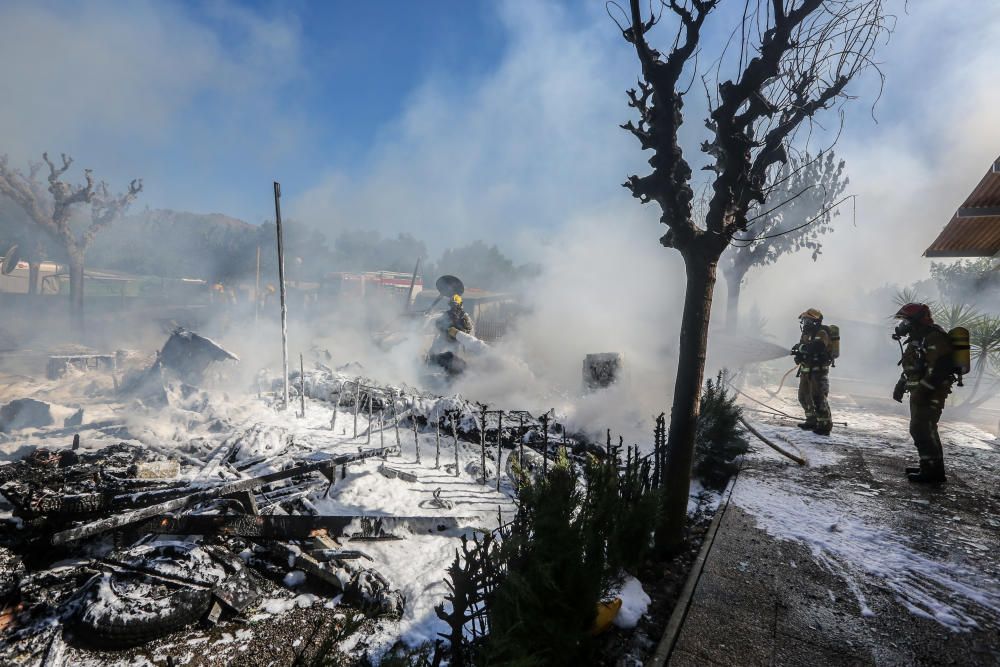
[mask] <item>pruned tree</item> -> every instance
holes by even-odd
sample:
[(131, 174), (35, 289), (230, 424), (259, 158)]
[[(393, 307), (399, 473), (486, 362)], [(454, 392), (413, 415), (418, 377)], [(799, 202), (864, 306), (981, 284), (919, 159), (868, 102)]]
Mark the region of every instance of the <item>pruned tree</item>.
[[(48, 258), (52, 250), (53, 241), (41, 228), (34, 224), (21, 207), (14, 201), (5, 197), (0, 197), (0, 245), (5, 252), (13, 243), (17, 246), (17, 253), (20, 259), (25, 261), (29, 264), (28, 295), (37, 295), (40, 288), (40, 273), (41, 263)], [(43, 188), (37, 195), (43, 198), (47, 196)], [(41, 163), (32, 168), (37, 171)], [(38, 183), (34, 181), (36, 188)]]
[[(724, 51), (708, 73), (700, 73), (710, 100), (706, 127), (710, 136), (700, 148), (708, 157), (711, 193), (704, 220), (696, 220), (693, 209), (694, 187), (692, 169), (683, 152), (679, 136), (688, 81), (699, 75), (698, 49), (705, 20), (718, 6), (719, 0), (660, 0), (658, 9), (645, 19), (639, 0), (631, 0), (627, 26), (621, 26), (624, 38), (633, 45), (642, 69), (637, 89), (628, 91), (629, 105), (639, 113), (638, 124), (630, 121), (622, 126), (638, 139), (643, 150), (654, 151), (649, 163), (653, 171), (645, 176), (630, 176), (624, 185), (642, 204), (656, 202), (667, 230), (659, 242), (680, 252), (685, 265), (686, 285), (668, 442), (668, 462), (655, 547), (663, 555), (677, 550), (682, 544), (713, 294), (719, 259), (730, 243), (754, 242), (759, 221), (750, 219), (751, 208), (766, 203), (768, 185), (788, 159), (789, 149), (817, 113), (846, 98), (847, 83), (873, 65), (872, 54), (877, 42), (891, 30), (880, 0), (747, 0), (733, 40), (740, 48), (727, 57)], [(646, 37), (665, 15), (676, 19), (676, 34), (666, 55), (651, 46)], [(721, 71), (733, 65), (737, 76), (724, 81)]]
[(843, 202), (842, 196), (849, 183), (843, 160), (837, 160), (832, 150), (815, 156), (790, 154), (787, 162), (774, 172), (774, 183), (770, 184), (764, 203), (752, 206), (748, 213), (748, 224), (754, 223), (754, 236), (746, 242), (733, 241), (724, 255), (723, 271), (727, 285), (726, 329), (735, 331), (739, 323), (739, 302), (742, 287), (751, 268), (771, 265), (784, 255), (806, 250), (810, 251), (813, 261), (817, 260), (822, 251), (821, 236), (831, 231), (833, 218), (839, 215), (838, 205)]
[[(111, 195), (106, 182), (95, 183), (90, 169), (84, 169), (85, 183), (77, 185), (68, 184), (63, 177), (73, 163), (72, 158), (62, 153), (59, 167), (50, 159), (47, 153), (43, 153), (43, 161), (48, 168), (47, 187), (37, 178), (43, 167), (41, 163), (30, 163), (28, 174), (9, 167), (7, 155), (0, 156), (0, 193), (18, 204), (31, 220), (59, 245), (65, 254), (69, 270), (70, 288), (70, 310), (78, 319), (83, 317), (84, 264), (86, 251), (98, 233), (113, 223), (142, 190), (142, 179), (132, 180), (126, 193)], [(83, 205), (90, 205), (90, 221), (79, 234), (71, 224), (75, 208)]]

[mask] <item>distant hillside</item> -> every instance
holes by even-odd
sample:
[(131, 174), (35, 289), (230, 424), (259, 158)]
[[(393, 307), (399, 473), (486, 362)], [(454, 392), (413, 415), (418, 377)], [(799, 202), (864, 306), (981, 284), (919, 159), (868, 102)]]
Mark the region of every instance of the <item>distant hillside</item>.
[(148, 210), (126, 216), (96, 238), (88, 256), (88, 265), (140, 274), (174, 277), (194, 277), (213, 280), (252, 274), (255, 267), (257, 244), (269, 250), (274, 246), (274, 225), (258, 226), (221, 214), (200, 214), (167, 210)]
[[(147, 210), (129, 214), (98, 234), (87, 254), (86, 266), (142, 275), (197, 278), (213, 281), (252, 280), (256, 269), (256, 251), (260, 246), (262, 275), (272, 282), (276, 271), (276, 234), (273, 222), (256, 225), (222, 214), (203, 214), (163, 209)], [(378, 231), (359, 229), (341, 231), (331, 242), (322, 231), (288, 220), (284, 225), (286, 256), (286, 275), (291, 280), (314, 281), (333, 271), (391, 271), (410, 272), (419, 258), (425, 282), (430, 285), (439, 274), (450, 273), (462, 276), (469, 286), (499, 290), (512, 290), (519, 282), (538, 274), (539, 266), (516, 265), (495, 246), (474, 239), (459, 247), (448, 249), (437, 263), (430, 263), (425, 243), (406, 232), (384, 238)], [(18, 208), (0, 197), (0, 254), (12, 242), (32, 248), (38, 238), (47, 246), (49, 259), (63, 262), (61, 249), (26, 218)]]

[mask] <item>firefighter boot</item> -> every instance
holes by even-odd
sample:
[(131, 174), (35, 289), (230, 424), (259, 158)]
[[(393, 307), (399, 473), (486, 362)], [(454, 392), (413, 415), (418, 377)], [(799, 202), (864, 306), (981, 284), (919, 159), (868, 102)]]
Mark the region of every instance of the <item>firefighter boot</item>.
[(919, 473), (921, 471), (921, 467), (919, 465), (917, 466), (906, 466), (904, 471), (908, 474), (906, 475)]
[(922, 460), (919, 472), (907, 474), (909, 481), (916, 483), (941, 483), (946, 481), (943, 459), (934, 459), (932, 460)]
[(807, 430), (812, 430), (816, 428), (817, 424), (815, 420), (811, 417), (807, 417), (806, 421), (796, 424), (800, 429)]
[(812, 430), (814, 434), (825, 436), (829, 436), (832, 430), (832, 424), (817, 424)]

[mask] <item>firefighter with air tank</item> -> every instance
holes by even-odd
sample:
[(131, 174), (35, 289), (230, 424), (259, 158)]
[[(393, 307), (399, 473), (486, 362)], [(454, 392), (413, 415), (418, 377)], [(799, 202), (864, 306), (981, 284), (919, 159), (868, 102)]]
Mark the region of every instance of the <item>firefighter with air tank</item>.
[(961, 387), (961, 376), (969, 370), (969, 345), (968, 330), (958, 327), (948, 332), (934, 323), (929, 307), (921, 303), (909, 303), (902, 306), (894, 316), (899, 321), (892, 336), (900, 345), (902, 374), (894, 389), (893, 399), (901, 403), (904, 395), (909, 392), (910, 416), (909, 430), (919, 454), (919, 466), (905, 469), (910, 481), (918, 483), (940, 483), (946, 481), (942, 446), (937, 426), (946, 400), (956, 379)]
[(818, 309), (810, 308), (799, 315), (800, 328), (802, 333), (799, 343), (793, 346), (791, 353), (798, 365), (799, 390), (798, 399), (806, 415), (806, 420), (798, 425), (801, 429), (810, 430), (819, 435), (829, 435), (832, 429), (832, 417), (828, 401), (829, 387), (829, 370), (839, 352), (839, 330), (835, 327), (823, 325), (823, 315)]
[(464, 311), (462, 297), (458, 294), (453, 294), (450, 298), (449, 309), (434, 322), (439, 333), (433, 344), (429, 353), (429, 361), (441, 367), (450, 375), (459, 375), (465, 370), (466, 362), (457, 354), (458, 348), (457, 338), (459, 332), (472, 335), (473, 329), (473, 323), (469, 315)]

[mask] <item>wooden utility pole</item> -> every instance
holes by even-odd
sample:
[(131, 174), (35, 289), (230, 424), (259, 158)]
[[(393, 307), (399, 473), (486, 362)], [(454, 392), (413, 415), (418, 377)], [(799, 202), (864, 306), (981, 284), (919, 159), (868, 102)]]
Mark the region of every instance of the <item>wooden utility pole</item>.
[(287, 341), (287, 318), (286, 295), (284, 272), (284, 258), (283, 239), (280, 206), (281, 191), (279, 182), (274, 182), (274, 194), (276, 221), (280, 303), (280, 312), (282, 343), (283, 402), (282, 410), (287, 409), (289, 400), (288, 346)]

